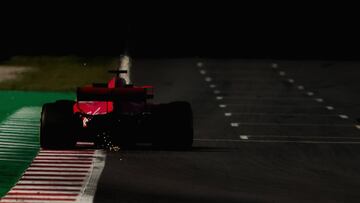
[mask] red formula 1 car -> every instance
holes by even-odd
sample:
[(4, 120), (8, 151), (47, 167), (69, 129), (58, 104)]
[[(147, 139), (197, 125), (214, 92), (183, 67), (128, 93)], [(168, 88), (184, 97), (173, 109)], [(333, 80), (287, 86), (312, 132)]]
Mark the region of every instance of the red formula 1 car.
[(153, 86), (135, 86), (131, 84), (127, 84), (125, 79), (119, 75), (127, 73), (127, 70), (120, 70), (108, 71), (117, 75), (107, 83), (86, 86), (77, 88), (77, 101), (64, 100), (60, 100), (53, 103), (47, 103), (43, 105), (41, 116), (40, 143), (41, 147), (45, 149), (67, 149), (76, 147), (77, 142), (87, 142), (94, 143), (95, 148), (103, 148), (107, 149), (114, 146), (125, 147), (133, 147), (140, 143), (147, 143), (153, 146), (164, 147), (188, 148), (192, 146), (193, 140), (193, 125), (192, 110), (189, 103), (181, 101), (164, 104), (154, 104), (147, 101), (153, 97)]

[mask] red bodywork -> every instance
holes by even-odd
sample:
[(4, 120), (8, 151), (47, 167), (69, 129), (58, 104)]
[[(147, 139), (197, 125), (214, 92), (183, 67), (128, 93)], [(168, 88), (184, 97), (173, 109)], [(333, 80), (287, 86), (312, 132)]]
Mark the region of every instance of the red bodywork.
[(110, 113), (114, 111), (114, 101), (121, 101), (121, 108), (123, 112), (141, 112), (146, 104), (146, 99), (153, 97), (153, 86), (140, 86), (142, 87), (134, 86), (127, 87), (125, 86), (120, 86), (116, 84), (116, 80), (118, 80), (118, 77), (114, 77), (108, 82), (107, 87), (94, 87), (90, 85), (84, 87), (78, 88), (77, 97), (77, 101), (73, 107), (73, 113), (81, 113), (86, 116), (83, 116), (83, 123), (86, 128), (86, 124), (89, 119), (86, 115), (92, 116), (97, 115), (102, 115)]

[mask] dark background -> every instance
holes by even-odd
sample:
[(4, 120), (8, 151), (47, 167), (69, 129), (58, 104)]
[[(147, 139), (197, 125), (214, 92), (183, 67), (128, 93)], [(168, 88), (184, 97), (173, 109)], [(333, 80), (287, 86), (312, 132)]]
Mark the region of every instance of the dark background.
[(89, 7), (84, 4), (74, 5), (66, 3), (43, 6), (23, 5), (19, 7), (2, 7), (0, 41), (0, 54), (2, 58), (14, 55), (66, 55), (70, 54), (90, 56), (97, 55), (119, 55), (126, 50), (135, 57), (199, 57), (222, 58), (255, 58), (288, 59), (311, 59), (356, 60), (360, 59), (359, 48), (360, 44), (356, 12), (338, 7), (330, 9), (313, 5), (290, 5), (286, 7), (282, 5), (246, 5), (238, 4), (230, 5), (219, 2), (210, 8), (205, 5), (194, 5), (188, 2), (184, 2), (180, 5), (175, 3), (166, 5), (145, 5), (139, 1), (139, 5), (120, 4), (108, 5), (98, 5), (94, 4)]

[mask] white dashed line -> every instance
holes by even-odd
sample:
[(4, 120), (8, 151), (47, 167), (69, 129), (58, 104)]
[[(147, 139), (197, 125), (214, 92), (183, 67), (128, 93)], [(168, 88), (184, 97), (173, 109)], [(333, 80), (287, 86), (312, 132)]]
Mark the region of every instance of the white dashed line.
[(210, 77), (205, 77), (205, 81), (207, 82), (211, 82), (212, 80), (212, 78)]
[(220, 104), (219, 107), (222, 108), (226, 108), (228, 106), (225, 104)]
[(321, 98), (317, 98), (314, 100), (320, 103), (324, 102), (325, 101)]
[(360, 130), (360, 125), (355, 125), (356, 128)]
[(327, 106), (325, 107), (329, 110), (334, 110), (334, 107), (332, 106)]
[(207, 142), (243, 142), (262, 143), (293, 143), (312, 144), (360, 144), (360, 142), (356, 141), (319, 141), (301, 140), (297, 141), (285, 140), (255, 140), (229, 139), (194, 139), (194, 141)]
[(343, 119), (349, 119), (349, 116), (348, 116), (344, 114), (339, 114), (338, 116)]
[(220, 94), (222, 92), (219, 90), (214, 90), (214, 94)]
[(240, 139), (244, 140), (248, 140), (248, 136), (246, 135), (240, 135)]
[(204, 64), (202, 62), (198, 62), (197, 65), (199, 67), (203, 67)]
[(295, 80), (291, 78), (287, 80), (287, 81), (292, 84), (296, 81)]
[(313, 96), (315, 94), (312, 92), (307, 92), (306, 94), (309, 96)]
[(274, 69), (277, 69), (278, 68), (278, 64), (276, 63), (272, 63), (271, 67)]
[(210, 84), (209, 87), (211, 88), (215, 88), (217, 86), (214, 84)]
[(227, 117), (233, 116), (232, 115), (232, 113), (231, 112), (227, 112), (223, 114)]
[(231, 127), (239, 127), (239, 123), (230, 123)]
[(207, 73), (206, 70), (202, 70), (204, 69), (200, 70), (200, 74), (205, 75)]
[(219, 100), (223, 100), (223, 97), (221, 96), (217, 96), (216, 99)]
[(298, 88), (296, 89), (300, 90), (304, 90), (305, 89), (304, 86), (300, 85), (296, 87)]
[(281, 76), (285, 76), (287, 74), (283, 71), (279, 71), (279, 75)]

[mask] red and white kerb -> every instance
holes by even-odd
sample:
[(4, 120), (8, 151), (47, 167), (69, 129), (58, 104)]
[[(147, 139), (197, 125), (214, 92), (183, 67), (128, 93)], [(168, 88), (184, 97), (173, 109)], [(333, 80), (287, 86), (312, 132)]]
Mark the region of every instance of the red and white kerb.
[(35, 202), (39, 203), (44, 202), (48, 203), (63, 202), (92, 202), (95, 194), (97, 183), (103, 169), (105, 162), (105, 152), (101, 150), (66, 150), (62, 151), (54, 150), (40, 150), (40, 152), (18, 182), (0, 201), (1, 203), (12, 202)]

